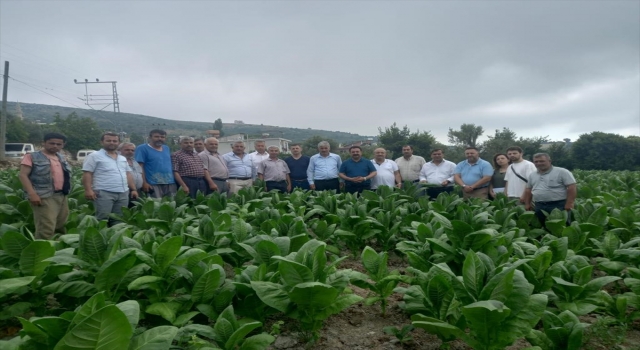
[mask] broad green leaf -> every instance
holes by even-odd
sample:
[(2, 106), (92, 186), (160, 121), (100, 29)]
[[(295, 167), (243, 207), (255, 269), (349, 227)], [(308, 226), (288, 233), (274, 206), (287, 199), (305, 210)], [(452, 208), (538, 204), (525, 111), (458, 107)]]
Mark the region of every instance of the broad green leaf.
[(416, 327), (421, 328), (425, 330), (429, 333), (438, 335), (438, 337), (446, 341), (451, 341), (456, 339), (456, 338), (460, 339), (467, 340), (468, 338), (467, 334), (462, 330), (452, 325), (442, 321), (432, 318), (419, 314), (411, 316), (412, 324)]
[(197, 311), (192, 311), (187, 313), (178, 316), (173, 323), (174, 326), (178, 326), (179, 327), (183, 326), (188, 322), (194, 317), (200, 313)]
[(128, 320), (130, 325), (132, 326), (132, 330), (135, 330), (136, 327), (140, 318), (140, 306), (138, 302), (134, 300), (128, 300), (115, 305), (124, 313)]
[(280, 256), (281, 252), (280, 248), (273, 242), (264, 240), (257, 243), (254, 248), (259, 259), (258, 264), (263, 262), (269, 264), (272, 262), (271, 259), (274, 256)]
[(620, 277), (614, 276), (606, 276), (593, 279), (586, 284), (582, 292), (577, 298), (585, 298), (602, 289), (606, 285), (621, 279)]
[(73, 327), (81, 322), (86, 318), (105, 306), (105, 299), (104, 292), (100, 292), (95, 294), (77, 310), (75, 315), (71, 322), (71, 327)]
[(352, 294), (345, 294), (337, 297), (333, 303), (326, 305), (324, 309), (318, 312), (315, 319), (325, 319), (332, 315), (337, 314), (354, 304), (362, 301), (364, 299), (358, 295)]
[(46, 332), (49, 338), (51, 346), (55, 344), (61, 339), (63, 338), (71, 322), (60, 317), (43, 317), (41, 318), (35, 319), (32, 323), (40, 328)]
[(49, 336), (46, 332), (31, 322), (21, 317), (17, 317), (22, 326), (21, 335), (27, 335), (37, 343), (51, 346)]
[(274, 283), (270, 282), (256, 281), (251, 281), (251, 285), (254, 290), (262, 302), (269, 306), (274, 308), (282, 312), (287, 312), (288, 309), (291, 302), (288, 295), (281, 285)]
[(463, 280), (466, 290), (471, 294), (473, 298), (477, 300), (480, 293), (484, 284), (485, 270), (484, 265), (480, 259), (474, 251), (469, 251), (467, 255), (463, 264)]
[(275, 337), (266, 333), (262, 333), (257, 335), (252, 336), (245, 339), (240, 348), (240, 350), (262, 350), (266, 349), (269, 345), (275, 341)]
[(95, 294), (97, 291), (95, 287), (95, 284), (84, 281), (73, 281), (67, 282), (61, 281), (57, 281), (46, 286), (41, 289), (44, 291), (50, 293), (59, 294), (63, 294), (67, 297), (71, 297), (80, 298), (87, 297)]
[(8, 255), (13, 258), (18, 259), (21, 257), (22, 252), (32, 241), (25, 237), (22, 233), (15, 231), (8, 231), (3, 234), (0, 241), (2, 248), (6, 253)]
[(483, 300), (463, 307), (462, 312), (466, 319), (472, 335), (474, 335), (479, 343), (485, 345), (487, 349), (494, 348), (503, 348), (498, 346), (502, 345), (499, 341), (500, 331), (501, 333), (500, 324), (511, 314), (511, 310), (501, 302), (494, 300)]
[(128, 290), (138, 290), (148, 288), (149, 284), (164, 280), (162, 277), (154, 276), (142, 276), (137, 278), (128, 285)]
[(164, 273), (169, 265), (171, 264), (178, 255), (182, 246), (183, 240), (181, 236), (175, 236), (168, 239), (158, 246), (154, 256), (154, 260), (158, 267), (161, 273)]
[(145, 311), (146, 313), (160, 316), (166, 320), (172, 323), (176, 320), (176, 316), (177, 312), (180, 308), (182, 306), (181, 303), (175, 302), (157, 302), (159, 303), (154, 303), (148, 306)]
[(171, 326), (159, 326), (147, 330), (141, 334), (133, 338), (129, 346), (128, 350), (166, 350), (170, 349), (174, 338), (178, 332), (178, 328)]
[(306, 266), (300, 263), (284, 259), (279, 259), (279, 271), (281, 276), (285, 283), (289, 287), (293, 287), (301, 283), (309, 282), (313, 281), (313, 275), (311, 270)]
[(25, 277), (21, 277), (0, 280), (0, 298), (10, 294), (21, 288), (29, 285), (36, 277), (34, 276), (29, 276)]
[(225, 349), (235, 349), (249, 333), (258, 328), (262, 326), (262, 323), (256, 321), (254, 322), (250, 322), (243, 324), (237, 329), (233, 333), (227, 340), (225, 344)]
[(80, 254), (84, 259), (92, 262), (97, 265), (101, 265), (104, 260), (104, 256), (107, 249), (107, 244), (104, 238), (96, 227), (88, 227), (84, 232), (80, 234), (80, 243), (79, 250)]
[(215, 264), (212, 269), (200, 277), (194, 286), (191, 295), (192, 301), (195, 303), (207, 303), (212, 300), (215, 294), (216, 290), (224, 281), (223, 272), (222, 268)]
[(313, 308), (321, 308), (326, 307), (335, 301), (338, 294), (337, 290), (329, 285), (317, 282), (298, 283), (289, 294), (291, 301), (295, 303), (299, 306)]
[(364, 267), (370, 274), (374, 276), (378, 274), (379, 269), (381, 268), (380, 263), (380, 258), (378, 254), (370, 246), (366, 246), (363, 251), (361, 255), (362, 262)]
[(125, 249), (118, 252), (101, 266), (96, 274), (95, 285), (98, 290), (110, 291), (115, 285), (119, 285), (128, 271), (132, 268), (136, 261), (136, 257), (133, 249)]
[(54, 350), (66, 350), (89, 349), (103, 350), (124, 349), (128, 347), (133, 331), (124, 313), (114, 305), (109, 305), (95, 312), (81, 322), (67, 333), (57, 344)]
[(214, 330), (215, 336), (214, 340), (221, 346), (225, 344), (235, 331), (231, 323), (226, 319), (222, 318), (218, 318), (215, 323), (213, 328)]

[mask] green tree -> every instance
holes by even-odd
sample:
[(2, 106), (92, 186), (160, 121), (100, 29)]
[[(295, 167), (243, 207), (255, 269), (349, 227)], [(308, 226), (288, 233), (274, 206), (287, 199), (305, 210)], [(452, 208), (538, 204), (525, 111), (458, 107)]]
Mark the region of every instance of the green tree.
[(24, 121), (11, 114), (7, 113), (6, 130), (6, 142), (26, 142), (28, 138), (29, 134)]
[(572, 170), (573, 168), (573, 160), (571, 154), (570, 147), (568, 143), (560, 142), (556, 142), (558, 143), (553, 143), (550, 147), (542, 152), (549, 154), (553, 165), (563, 167)]
[(82, 118), (77, 116), (75, 112), (73, 112), (65, 118), (62, 118), (57, 112), (54, 118), (54, 125), (48, 127), (46, 132), (55, 131), (64, 134), (67, 138), (65, 149), (73, 155), (80, 149), (99, 149), (102, 132), (96, 123), (92, 118), (84, 117)]
[(224, 136), (223, 128), (223, 124), (221, 119), (219, 118), (215, 120), (213, 124), (213, 130), (218, 130), (220, 133), (220, 137)]
[(582, 134), (579, 138), (572, 146), (571, 151), (574, 167), (578, 169), (589, 170), (640, 170), (640, 154), (638, 137), (625, 137), (617, 134), (607, 133), (597, 131), (587, 134)]
[(324, 141), (329, 142), (331, 151), (332, 152), (337, 154), (339, 146), (337, 142), (331, 139), (316, 135), (311, 137), (307, 139), (301, 143), (302, 149), (303, 154), (310, 156), (318, 153), (317, 146), (319, 142)]
[(451, 128), (449, 128), (448, 137), (448, 141), (452, 144), (457, 146), (468, 147), (478, 147), (477, 141), (480, 136), (485, 132), (482, 126), (477, 126), (474, 124), (462, 124), (459, 130), (454, 130)]
[(412, 133), (406, 125), (401, 130), (395, 123), (383, 130), (378, 127), (380, 147), (386, 148), (388, 158), (393, 159), (402, 156), (402, 147), (405, 145), (411, 145), (415, 154), (428, 157), (432, 149), (439, 146), (434, 136), (429, 131), (417, 131)]
[(488, 136), (488, 140), (481, 144), (483, 158), (488, 160), (492, 159), (495, 154), (500, 153), (506, 153), (507, 148), (514, 146), (520, 146), (523, 150), (523, 157), (530, 160), (533, 154), (540, 152), (543, 143), (547, 142), (548, 137), (537, 137), (529, 138), (517, 137), (516, 133), (508, 128), (504, 127), (502, 130), (496, 129), (494, 136)]
[(146, 137), (142, 134), (138, 133), (134, 133), (130, 135), (130, 142), (136, 145), (138, 145), (146, 143)]

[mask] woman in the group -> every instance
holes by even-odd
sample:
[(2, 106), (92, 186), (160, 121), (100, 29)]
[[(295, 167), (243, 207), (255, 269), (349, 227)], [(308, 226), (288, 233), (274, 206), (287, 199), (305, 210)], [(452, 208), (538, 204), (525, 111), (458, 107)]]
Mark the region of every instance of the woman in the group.
[(489, 195), (491, 199), (496, 198), (496, 194), (504, 192), (505, 185), (505, 181), (504, 179), (510, 163), (508, 158), (505, 154), (499, 153), (493, 157), (494, 171), (490, 182), (489, 189)]

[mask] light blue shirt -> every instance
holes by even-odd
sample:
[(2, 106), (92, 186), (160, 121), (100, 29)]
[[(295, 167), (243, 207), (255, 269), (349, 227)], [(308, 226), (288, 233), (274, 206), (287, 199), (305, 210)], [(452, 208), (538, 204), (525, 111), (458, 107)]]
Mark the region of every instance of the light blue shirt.
[[(494, 171), (494, 170), (490, 163), (482, 159), (478, 159), (477, 163), (469, 164), (467, 160), (465, 160), (457, 164), (455, 168), (454, 174), (460, 174), (462, 180), (464, 184), (468, 185), (472, 185), (478, 181), (485, 176), (492, 176)], [(490, 184), (486, 183), (484, 187), (488, 186)]]
[(243, 157), (241, 158), (234, 154), (232, 151), (223, 155), (223, 159), (226, 161), (229, 175), (230, 178), (234, 177), (245, 178), (255, 178), (255, 169), (252, 159), (249, 155), (245, 153)]
[(115, 158), (110, 157), (105, 150), (101, 149), (88, 155), (84, 160), (82, 170), (93, 173), (93, 179), (92, 186), (93, 190), (100, 190), (112, 192), (121, 193), (129, 191), (127, 180), (127, 173), (132, 171), (125, 157), (120, 155)]
[(309, 184), (314, 184), (314, 180), (326, 180), (338, 178), (339, 170), (342, 164), (342, 160), (337, 154), (329, 153), (328, 157), (323, 157), (319, 154), (313, 155), (310, 159), (309, 166), (307, 170), (307, 176)]

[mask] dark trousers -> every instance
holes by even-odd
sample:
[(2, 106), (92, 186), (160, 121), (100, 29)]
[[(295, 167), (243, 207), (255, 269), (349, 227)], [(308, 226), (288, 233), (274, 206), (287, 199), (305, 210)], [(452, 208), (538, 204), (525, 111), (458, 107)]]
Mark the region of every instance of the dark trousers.
[(369, 190), (370, 188), (370, 182), (355, 183), (351, 182), (345, 182), (345, 192), (350, 193), (361, 193), (365, 190)]
[(315, 186), (317, 191), (328, 190), (335, 190), (338, 194), (340, 191), (340, 185), (338, 177), (333, 179), (325, 180), (314, 180)]
[(555, 209), (564, 210), (565, 205), (567, 200), (558, 200), (560, 201), (540, 202), (535, 202), (535, 214), (538, 219), (543, 227), (546, 227), (545, 224), (547, 217), (544, 212), (551, 213)]
[(287, 182), (283, 180), (281, 181), (265, 181), (266, 188), (267, 192), (271, 191), (272, 190), (276, 190), (280, 192), (287, 193)]
[[(217, 192), (218, 192), (228, 197), (229, 187), (228, 183), (226, 179), (224, 180), (216, 178), (212, 178), (213, 182), (215, 183), (217, 187)], [(212, 189), (207, 188), (207, 190), (206, 194), (210, 194), (216, 191), (210, 190)]]
[(303, 190), (308, 190), (310, 189), (309, 184), (307, 179), (296, 180), (292, 179), (292, 190), (299, 188)]
[(199, 191), (203, 193), (203, 194), (207, 194), (208, 190), (207, 184), (204, 178), (194, 177), (183, 177), (182, 178), (185, 184), (189, 190), (189, 194), (191, 198), (196, 198), (197, 192)]
[(441, 192), (442, 193), (451, 193), (455, 187), (451, 186), (440, 186), (438, 187), (427, 187), (426, 189), (426, 193), (431, 200), (435, 200)]

